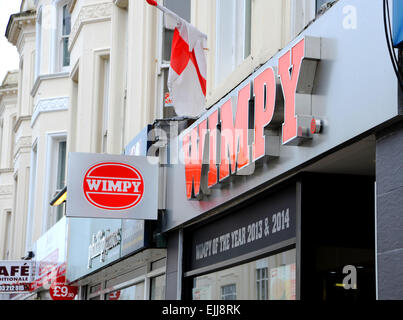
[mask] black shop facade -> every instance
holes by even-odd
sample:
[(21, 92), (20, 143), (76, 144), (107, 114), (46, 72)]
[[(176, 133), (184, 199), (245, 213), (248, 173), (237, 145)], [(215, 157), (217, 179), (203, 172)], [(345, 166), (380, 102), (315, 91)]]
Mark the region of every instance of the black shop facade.
[[(380, 275), (377, 247), (377, 214), (379, 194), (376, 181), (382, 181), (377, 160), (385, 132), (398, 131), (401, 111), (396, 79), (390, 67), (386, 48), (380, 53), (373, 53), (374, 42), (384, 41), (381, 26), (349, 33), (332, 26), (338, 23), (337, 5), (324, 18), (315, 22), (298, 37), (203, 114), (177, 137), (169, 141), (170, 162), (166, 166), (166, 208), (162, 215), (162, 228), (167, 240), (166, 299), (199, 300), (375, 300), (380, 289), (376, 280)], [(357, 52), (368, 52), (360, 61), (355, 61)], [(378, 62), (368, 69), (375, 54)], [(378, 15), (374, 6), (367, 14)]]

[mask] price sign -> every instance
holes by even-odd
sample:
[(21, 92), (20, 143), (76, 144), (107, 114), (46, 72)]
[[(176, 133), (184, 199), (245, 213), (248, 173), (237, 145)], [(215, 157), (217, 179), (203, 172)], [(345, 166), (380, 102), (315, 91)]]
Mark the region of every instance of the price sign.
[(64, 276), (57, 278), (52, 284), (49, 290), (51, 296), (53, 300), (73, 300), (77, 294), (78, 290), (78, 288), (79, 287), (66, 285), (66, 280)]

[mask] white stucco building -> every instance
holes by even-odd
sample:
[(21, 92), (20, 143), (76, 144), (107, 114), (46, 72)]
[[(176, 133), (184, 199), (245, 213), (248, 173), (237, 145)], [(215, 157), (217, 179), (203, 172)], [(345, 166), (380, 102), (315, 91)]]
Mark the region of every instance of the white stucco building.
[[(20, 58), (19, 70), (9, 72), (0, 87), (0, 260), (18, 260), (37, 251), (38, 241), (51, 234), (64, 219), (65, 204), (53, 207), (50, 203), (66, 186), (68, 152), (123, 154), (125, 147), (143, 128), (159, 119), (175, 118), (174, 106), (165, 103), (173, 30), (166, 29), (163, 14), (142, 0), (22, 0), (20, 12), (11, 15), (5, 36), (17, 48)], [(158, 0), (163, 4), (191, 23), (208, 36), (207, 49), (207, 86), (206, 109), (213, 107), (249, 76), (290, 43), (306, 26), (320, 15), (320, 6), (329, 1), (313, 0)], [(130, 257), (116, 266), (110, 265), (85, 279), (75, 279), (80, 288), (80, 298), (94, 298), (105, 299), (115, 290), (123, 288), (123, 284), (138, 285), (140, 292), (128, 296), (147, 299), (158, 297), (164, 298), (166, 278), (172, 273), (166, 266), (166, 249)], [(252, 296), (256, 290), (253, 278), (256, 265), (246, 266), (247, 281), (238, 283), (247, 290), (246, 298)], [(54, 263), (65, 263), (71, 253), (53, 247), (43, 253), (44, 259), (56, 252), (66, 254)], [(32, 298), (49, 299), (46, 284), (41, 282)], [(212, 276), (199, 279), (201, 286), (208, 286), (216, 279)], [(220, 297), (220, 287), (216, 286), (214, 295)], [(134, 274), (134, 266), (142, 271)], [(122, 280), (113, 282), (111, 276)]]

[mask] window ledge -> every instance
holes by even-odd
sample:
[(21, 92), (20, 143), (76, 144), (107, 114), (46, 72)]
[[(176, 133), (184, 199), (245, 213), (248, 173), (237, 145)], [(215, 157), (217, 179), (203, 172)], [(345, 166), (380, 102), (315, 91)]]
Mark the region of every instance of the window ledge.
[(222, 83), (215, 88), (211, 90), (207, 97), (206, 109), (210, 109), (213, 106), (223, 98), (247, 78), (252, 74), (256, 67), (256, 62), (253, 56), (250, 56), (244, 60), (227, 78), (222, 81)]
[(69, 72), (60, 72), (58, 73), (42, 75), (41, 75), (37, 77), (35, 82), (31, 91), (31, 96), (34, 97), (35, 97), (36, 94), (42, 81), (47, 80), (63, 78), (68, 78), (69, 76)]

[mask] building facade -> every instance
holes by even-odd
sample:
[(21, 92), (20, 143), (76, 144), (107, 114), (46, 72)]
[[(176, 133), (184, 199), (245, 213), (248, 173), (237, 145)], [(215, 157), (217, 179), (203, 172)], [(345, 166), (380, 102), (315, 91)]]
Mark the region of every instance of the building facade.
[[(346, 0), (163, 0), (157, 1), (176, 13), (207, 35), (207, 85), (206, 104), (197, 118), (179, 117), (169, 97), (167, 85), (173, 33), (162, 13), (142, 0), (23, 0), (20, 12), (11, 16), (6, 32), (7, 39), (17, 47), (20, 58), (19, 70), (8, 73), (0, 89), (0, 228), (0, 256), (2, 260), (34, 259), (39, 266), (32, 294), (6, 296), (13, 299), (50, 299), (49, 286), (56, 276), (64, 275), (69, 283), (80, 288), (76, 299), (113, 300), (181, 299), (186, 300), (266, 300), (401, 299), (401, 220), (399, 216), (402, 183), (400, 166), (402, 98), (386, 45), (381, 3)], [(146, 156), (152, 153), (160, 158), (157, 221), (65, 218), (69, 152)]]

